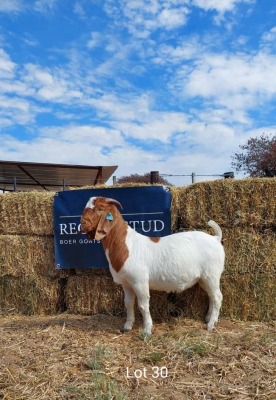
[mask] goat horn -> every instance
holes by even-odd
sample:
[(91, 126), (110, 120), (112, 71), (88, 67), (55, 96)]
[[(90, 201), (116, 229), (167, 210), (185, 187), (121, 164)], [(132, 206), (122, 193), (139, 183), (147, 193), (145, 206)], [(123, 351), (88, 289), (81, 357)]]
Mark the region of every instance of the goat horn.
[(107, 203), (116, 205), (120, 207), (122, 210), (123, 208), (120, 202), (114, 199), (110, 198), (106, 198)]

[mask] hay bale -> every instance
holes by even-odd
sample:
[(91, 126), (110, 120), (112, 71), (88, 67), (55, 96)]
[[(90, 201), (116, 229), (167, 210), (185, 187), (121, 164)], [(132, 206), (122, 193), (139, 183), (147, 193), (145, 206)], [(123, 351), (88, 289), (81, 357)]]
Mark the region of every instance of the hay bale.
[(225, 260), (225, 270), (224, 274), (241, 274), (246, 273), (257, 274), (261, 273), (276, 274), (276, 231), (271, 229), (266, 229), (261, 232), (253, 227), (242, 228), (239, 227), (231, 229), (223, 229), (223, 242), (225, 250), (226, 259)]
[[(81, 276), (70, 276), (67, 283), (65, 300), (68, 312), (87, 315), (96, 314), (108, 314), (118, 316), (125, 316), (126, 312), (124, 304), (122, 287), (114, 283), (108, 271), (105, 274), (99, 275), (91, 271)], [(168, 294), (164, 292), (151, 291), (150, 308), (152, 316), (155, 320), (164, 320), (176, 314), (176, 313), (185, 317), (199, 318), (203, 318), (208, 309), (208, 298), (206, 293), (197, 285), (195, 287), (184, 292), (176, 295), (176, 299), (173, 303), (168, 300)], [(136, 317), (140, 316), (136, 300)]]
[(87, 269), (75, 269), (74, 271), (74, 275), (84, 277), (84, 276), (88, 277), (103, 276), (110, 276), (109, 268), (91, 268)]
[(187, 318), (191, 318), (200, 320), (204, 320), (204, 318), (207, 312), (208, 308), (209, 301), (206, 292), (201, 289), (199, 285), (195, 285), (195, 286), (183, 292), (175, 294), (170, 294), (163, 292), (151, 291), (150, 306), (151, 314), (154, 321), (163, 321), (170, 318), (179, 316)]
[(171, 227), (172, 233), (175, 233), (179, 231), (179, 216), (180, 202), (179, 204), (180, 199), (179, 192), (179, 188), (175, 187), (172, 187), (170, 188), (171, 192)]
[(230, 180), (221, 180), (209, 182), (203, 182), (191, 185), (187, 187), (179, 188), (177, 193), (179, 208), (179, 229), (196, 228), (206, 227), (207, 223), (211, 218), (223, 227), (246, 226), (270, 227), (276, 225), (276, 178), (267, 179), (261, 178), (256, 179)]
[(101, 276), (90, 274), (92, 275), (78, 276), (70, 276), (67, 283), (65, 295), (65, 300), (68, 312), (87, 315), (92, 314), (101, 314), (101, 313), (113, 315), (118, 315), (124, 312), (123, 292), (121, 286), (115, 284), (111, 276), (106, 274)]
[[(223, 295), (223, 300), (221, 312), (221, 318), (228, 318), (242, 320), (268, 321), (275, 320), (276, 316), (276, 305), (275, 301), (276, 295), (276, 280), (274, 274), (268, 274), (256, 273), (254, 274), (246, 273), (244, 274), (222, 275), (221, 284), (221, 288)], [(166, 293), (151, 291), (150, 307), (152, 316), (155, 321), (164, 320), (173, 315), (178, 315), (187, 318), (197, 319), (203, 321), (208, 310), (209, 300), (206, 292), (197, 285), (194, 287), (176, 295), (172, 302), (169, 301)]]
[[(276, 318), (276, 308), (275, 304), (276, 288), (275, 274), (254, 274), (246, 273), (244, 274), (223, 275), (221, 281), (221, 288), (223, 295), (223, 304), (220, 317), (244, 320), (270, 321)], [(112, 278), (107, 275), (90, 276), (79, 276), (69, 277), (66, 289), (66, 300), (67, 309), (70, 313), (74, 313), (87, 315), (94, 314), (106, 314), (118, 316), (125, 316), (126, 312), (123, 300), (123, 292), (121, 287), (113, 283)], [(164, 292), (151, 291), (150, 308), (152, 316), (155, 322), (160, 321), (164, 321), (173, 316), (181, 316), (187, 318), (193, 318), (203, 321), (208, 309), (209, 301), (207, 293), (196, 284), (194, 287), (176, 295), (172, 301), (168, 298), (168, 294)], [(141, 318), (141, 316), (136, 303), (136, 316)]]
[(4, 276), (7, 275), (15, 277), (30, 276), (39, 275), (47, 277), (62, 277), (67, 275), (69, 271), (63, 270), (60, 271), (55, 269), (54, 248), (54, 241), (52, 236), (41, 236), (7, 235), (0, 235), (0, 276)]
[(56, 314), (58, 302), (60, 296), (59, 292), (60, 286), (58, 281), (50, 278), (34, 277), (20, 277), (2, 276), (0, 279), (0, 314), (6, 314), (11, 313), (29, 315), (43, 315)]
[[(276, 319), (276, 305), (275, 301), (276, 295), (276, 280), (274, 274), (264, 274), (260, 273), (256, 274), (245, 273), (243, 274), (223, 275), (221, 281), (221, 288), (223, 295), (223, 300), (221, 312), (221, 318), (228, 318), (247, 321), (247, 320), (258, 321), (271, 321)], [(208, 310), (209, 300), (206, 292), (196, 285), (194, 287), (183, 292), (175, 295), (173, 302), (169, 301), (166, 293), (156, 292), (151, 292), (151, 300), (150, 307), (154, 321), (164, 320), (172, 315), (179, 315), (183, 317), (197, 319), (203, 321)]]
[(276, 282), (275, 275), (271, 274), (253, 274), (247, 273), (245, 274), (237, 274), (225, 276), (222, 277), (221, 285), (223, 296), (223, 303), (221, 316), (233, 319), (262, 321), (270, 321), (276, 319), (276, 305), (275, 301), (276, 295)]
[(0, 234), (33, 235), (54, 235), (53, 220), (53, 208), (54, 192), (38, 192), (17, 192), (0, 194)]

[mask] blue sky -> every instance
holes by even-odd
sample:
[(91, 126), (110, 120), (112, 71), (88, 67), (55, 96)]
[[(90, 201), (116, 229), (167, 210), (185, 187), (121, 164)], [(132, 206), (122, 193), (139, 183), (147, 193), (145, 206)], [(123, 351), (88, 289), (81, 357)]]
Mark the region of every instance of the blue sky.
[[(91, 165), (119, 165), (116, 176), (159, 170), (163, 174), (219, 174), (231, 170), (231, 157), (248, 138), (266, 133), (275, 135), (276, 65), (276, 3), (271, 0), (34, 0), (0, 0), (0, 159)], [(178, 185), (190, 183), (190, 178), (176, 177), (167, 179)]]

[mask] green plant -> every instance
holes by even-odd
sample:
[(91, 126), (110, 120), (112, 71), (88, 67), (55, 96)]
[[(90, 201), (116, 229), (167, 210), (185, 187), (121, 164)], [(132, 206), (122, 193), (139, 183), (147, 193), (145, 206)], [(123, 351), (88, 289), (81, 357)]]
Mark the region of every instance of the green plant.
[(191, 359), (195, 357), (196, 356), (204, 357), (205, 355), (209, 354), (210, 350), (210, 346), (208, 343), (204, 342), (196, 342), (188, 341), (181, 344), (180, 349), (181, 352), (186, 359)]
[(124, 400), (127, 398), (125, 393), (121, 390), (116, 381), (113, 380), (104, 374), (102, 374), (96, 373), (93, 377), (93, 381), (92, 385), (94, 389), (95, 393), (93, 399), (98, 400), (110, 400), (114, 399), (119, 400)]
[(162, 353), (158, 352), (152, 352), (145, 356), (143, 359), (144, 362), (149, 362), (153, 364), (154, 364), (162, 360), (166, 356)]
[(112, 351), (111, 351), (107, 348), (104, 346), (100, 345), (96, 345), (91, 352), (90, 356), (85, 363), (85, 364), (89, 369), (94, 370), (99, 370), (103, 368), (106, 360), (112, 356)]
[(105, 366), (107, 362), (111, 359), (113, 354), (111, 350), (105, 346), (97, 344), (92, 350), (90, 355), (88, 359), (84, 363), (87, 368), (91, 371), (91, 384), (84, 386), (86, 387), (69, 386), (65, 388), (66, 391), (74, 394), (76, 400), (110, 400), (114, 399), (119, 400), (124, 400), (127, 398), (126, 395), (116, 381), (108, 376), (105, 371)]

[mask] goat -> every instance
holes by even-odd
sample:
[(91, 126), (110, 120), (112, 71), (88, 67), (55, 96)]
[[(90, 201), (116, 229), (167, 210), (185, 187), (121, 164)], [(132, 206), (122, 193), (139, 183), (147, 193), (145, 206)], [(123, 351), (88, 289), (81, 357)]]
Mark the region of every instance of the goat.
[(222, 233), (219, 225), (212, 221), (207, 222), (214, 229), (216, 237), (200, 231), (192, 231), (177, 233), (159, 238), (153, 238), (142, 235), (127, 225), (116, 206), (122, 209), (122, 205), (116, 200), (102, 197), (91, 197), (83, 211), (81, 218), (81, 232), (86, 234), (89, 239), (94, 239), (101, 241), (108, 261), (111, 273), (115, 282), (122, 285), (124, 292), (124, 298), (127, 316), (123, 331), (127, 332), (132, 329), (135, 318), (134, 311), (135, 297), (137, 296), (139, 308), (143, 317), (143, 335), (150, 335), (152, 330), (152, 320), (149, 309), (150, 289), (169, 292), (180, 292), (191, 287), (197, 283), (206, 291), (209, 297), (209, 307), (206, 317), (207, 329), (212, 330), (218, 319), (222, 301), (222, 294), (220, 290), (220, 278), (224, 268), (224, 250), (221, 243)]

